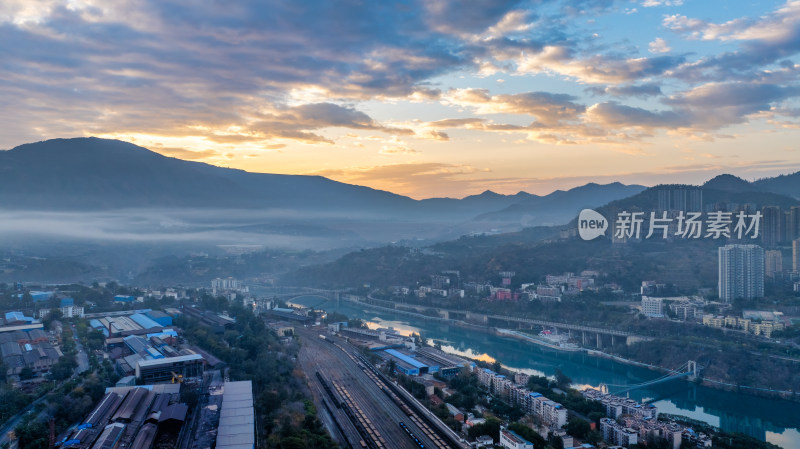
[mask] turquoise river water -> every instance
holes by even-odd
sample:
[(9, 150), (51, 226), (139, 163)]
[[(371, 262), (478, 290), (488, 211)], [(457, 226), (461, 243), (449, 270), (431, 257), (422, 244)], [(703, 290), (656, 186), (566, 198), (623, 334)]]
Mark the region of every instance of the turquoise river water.
[[(302, 297), (291, 301), (296, 304), (321, 308), (327, 311), (337, 311), (350, 317), (364, 320), (371, 328), (390, 327), (403, 334), (419, 333), (427, 338), (440, 342), (444, 351), (472, 358), (492, 362), (496, 360), (510, 370), (552, 377), (557, 367), (571, 378), (576, 388), (597, 387), (601, 384), (614, 385), (633, 385), (660, 377), (662, 373), (612, 360), (590, 356), (584, 352), (561, 352), (518, 340), (494, 335), (476, 330), (419, 319), (386, 311), (366, 308), (347, 302), (321, 302), (320, 297)], [(800, 449), (800, 404), (784, 400), (756, 397), (751, 395), (714, 389), (676, 380), (632, 391), (627, 394), (634, 399), (654, 402), (661, 412), (687, 416), (730, 431), (744, 433), (788, 449)]]

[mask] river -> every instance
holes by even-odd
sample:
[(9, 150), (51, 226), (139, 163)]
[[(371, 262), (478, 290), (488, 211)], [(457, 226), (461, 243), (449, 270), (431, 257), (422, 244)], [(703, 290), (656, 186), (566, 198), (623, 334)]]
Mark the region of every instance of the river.
[[(600, 384), (615, 385), (637, 384), (660, 377), (662, 373), (606, 359), (590, 356), (583, 352), (560, 352), (511, 338), (506, 338), (470, 329), (417, 319), (383, 310), (371, 309), (343, 301), (339, 303), (327, 302), (321, 305), (319, 296), (293, 299), (297, 305), (320, 307), (328, 311), (337, 311), (350, 317), (365, 320), (370, 328), (391, 327), (403, 334), (419, 333), (430, 340), (440, 342), (444, 351), (471, 358), (492, 362), (496, 360), (509, 370), (552, 377), (557, 367), (571, 378), (576, 388), (592, 387), (597, 388)], [(661, 412), (691, 417), (731, 432), (740, 432), (772, 443), (787, 449), (800, 449), (800, 404), (784, 400), (757, 397), (750, 395), (713, 389), (678, 380), (632, 391), (627, 394), (634, 399), (652, 401)]]

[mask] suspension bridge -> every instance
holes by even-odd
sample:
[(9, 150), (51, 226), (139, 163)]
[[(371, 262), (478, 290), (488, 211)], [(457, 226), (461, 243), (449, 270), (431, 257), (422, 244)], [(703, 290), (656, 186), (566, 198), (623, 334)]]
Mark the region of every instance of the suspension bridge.
[(689, 360), (680, 367), (674, 370), (667, 370), (667, 373), (660, 377), (644, 382), (636, 384), (601, 384), (600, 388), (602, 392), (606, 394), (610, 393), (618, 396), (629, 392), (635, 390), (675, 380), (686, 378), (691, 381), (698, 379), (698, 367), (695, 361)]

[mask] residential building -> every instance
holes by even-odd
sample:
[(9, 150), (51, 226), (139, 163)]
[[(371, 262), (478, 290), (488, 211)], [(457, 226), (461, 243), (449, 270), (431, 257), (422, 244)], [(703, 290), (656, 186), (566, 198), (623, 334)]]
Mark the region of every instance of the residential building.
[(650, 317), (659, 318), (664, 317), (663, 310), (663, 302), (662, 298), (655, 298), (646, 296), (642, 296), (641, 306), (643, 315)]
[(691, 321), (696, 319), (698, 315), (698, 307), (702, 308), (702, 306), (698, 306), (698, 304), (690, 302), (673, 302), (669, 304), (669, 308), (675, 315), (677, 319), (685, 321)]
[(529, 414), (539, 417), (546, 425), (559, 428), (566, 424), (567, 418), (567, 410), (560, 404), (545, 397), (539, 393), (533, 393), (523, 386), (517, 385), (505, 376), (485, 368), (477, 371), (479, 381), (489, 388), (490, 392), (513, 405), (519, 406)]
[(636, 445), (638, 442), (638, 434), (634, 429), (623, 426), (613, 419), (607, 418), (603, 418), (600, 420), (601, 430), (605, 441), (621, 446), (626, 446)]
[(772, 332), (785, 329), (785, 325), (780, 319), (774, 318), (764, 318), (757, 315), (752, 319), (743, 317), (703, 315), (703, 324), (710, 327), (723, 328), (723, 327), (742, 330), (757, 336), (762, 335), (770, 339)]
[(658, 211), (665, 211), (702, 212), (703, 208), (703, 200), (702, 189), (698, 188), (665, 188), (658, 189)]
[(794, 273), (800, 274), (800, 238), (798, 238), (792, 241), (792, 269)]
[(718, 248), (718, 288), (720, 300), (729, 303), (738, 298), (745, 299), (759, 298), (764, 296), (764, 249), (756, 245), (744, 245), (732, 244)]
[(767, 277), (774, 278), (778, 274), (782, 273), (783, 269), (783, 264), (782, 262), (783, 258), (781, 250), (769, 250), (765, 252), (765, 276)]
[(436, 275), (431, 275), (431, 285), (433, 289), (437, 289), (444, 290), (448, 289), (450, 286), (450, 279), (448, 276)]
[(481, 435), (483, 436), (478, 436), (476, 439), (476, 449), (479, 448), (490, 448), (494, 447), (494, 441), (492, 437), (488, 435)]
[(782, 242), (783, 238), (784, 217), (781, 208), (778, 206), (767, 206), (761, 209), (763, 216), (761, 229), (762, 243), (765, 247), (774, 247), (778, 245)]
[(500, 436), (500, 445), (507, 449), (533, 449), (533, 444), (512, 431), (507, 429), (501, 429)]

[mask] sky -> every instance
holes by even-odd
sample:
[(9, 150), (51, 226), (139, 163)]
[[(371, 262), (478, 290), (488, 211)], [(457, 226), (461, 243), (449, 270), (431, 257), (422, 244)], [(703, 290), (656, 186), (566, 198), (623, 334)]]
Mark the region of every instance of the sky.
[(800, 1), (634, 0), (503, 1), (499, 0), (345, 1), (83, 0), (0, 0), (0, 149), (58, 137), (93, 136), (126, 140), (168, 156), (257, 172), (318, 175), (420, 198), (471, 195), (489, 189), (506, 195), (522, 191), (540, 194), (593, 182), (653, 185), (678, 182), (698, 184), (724, 172), (751, 180), (800, 170)]

